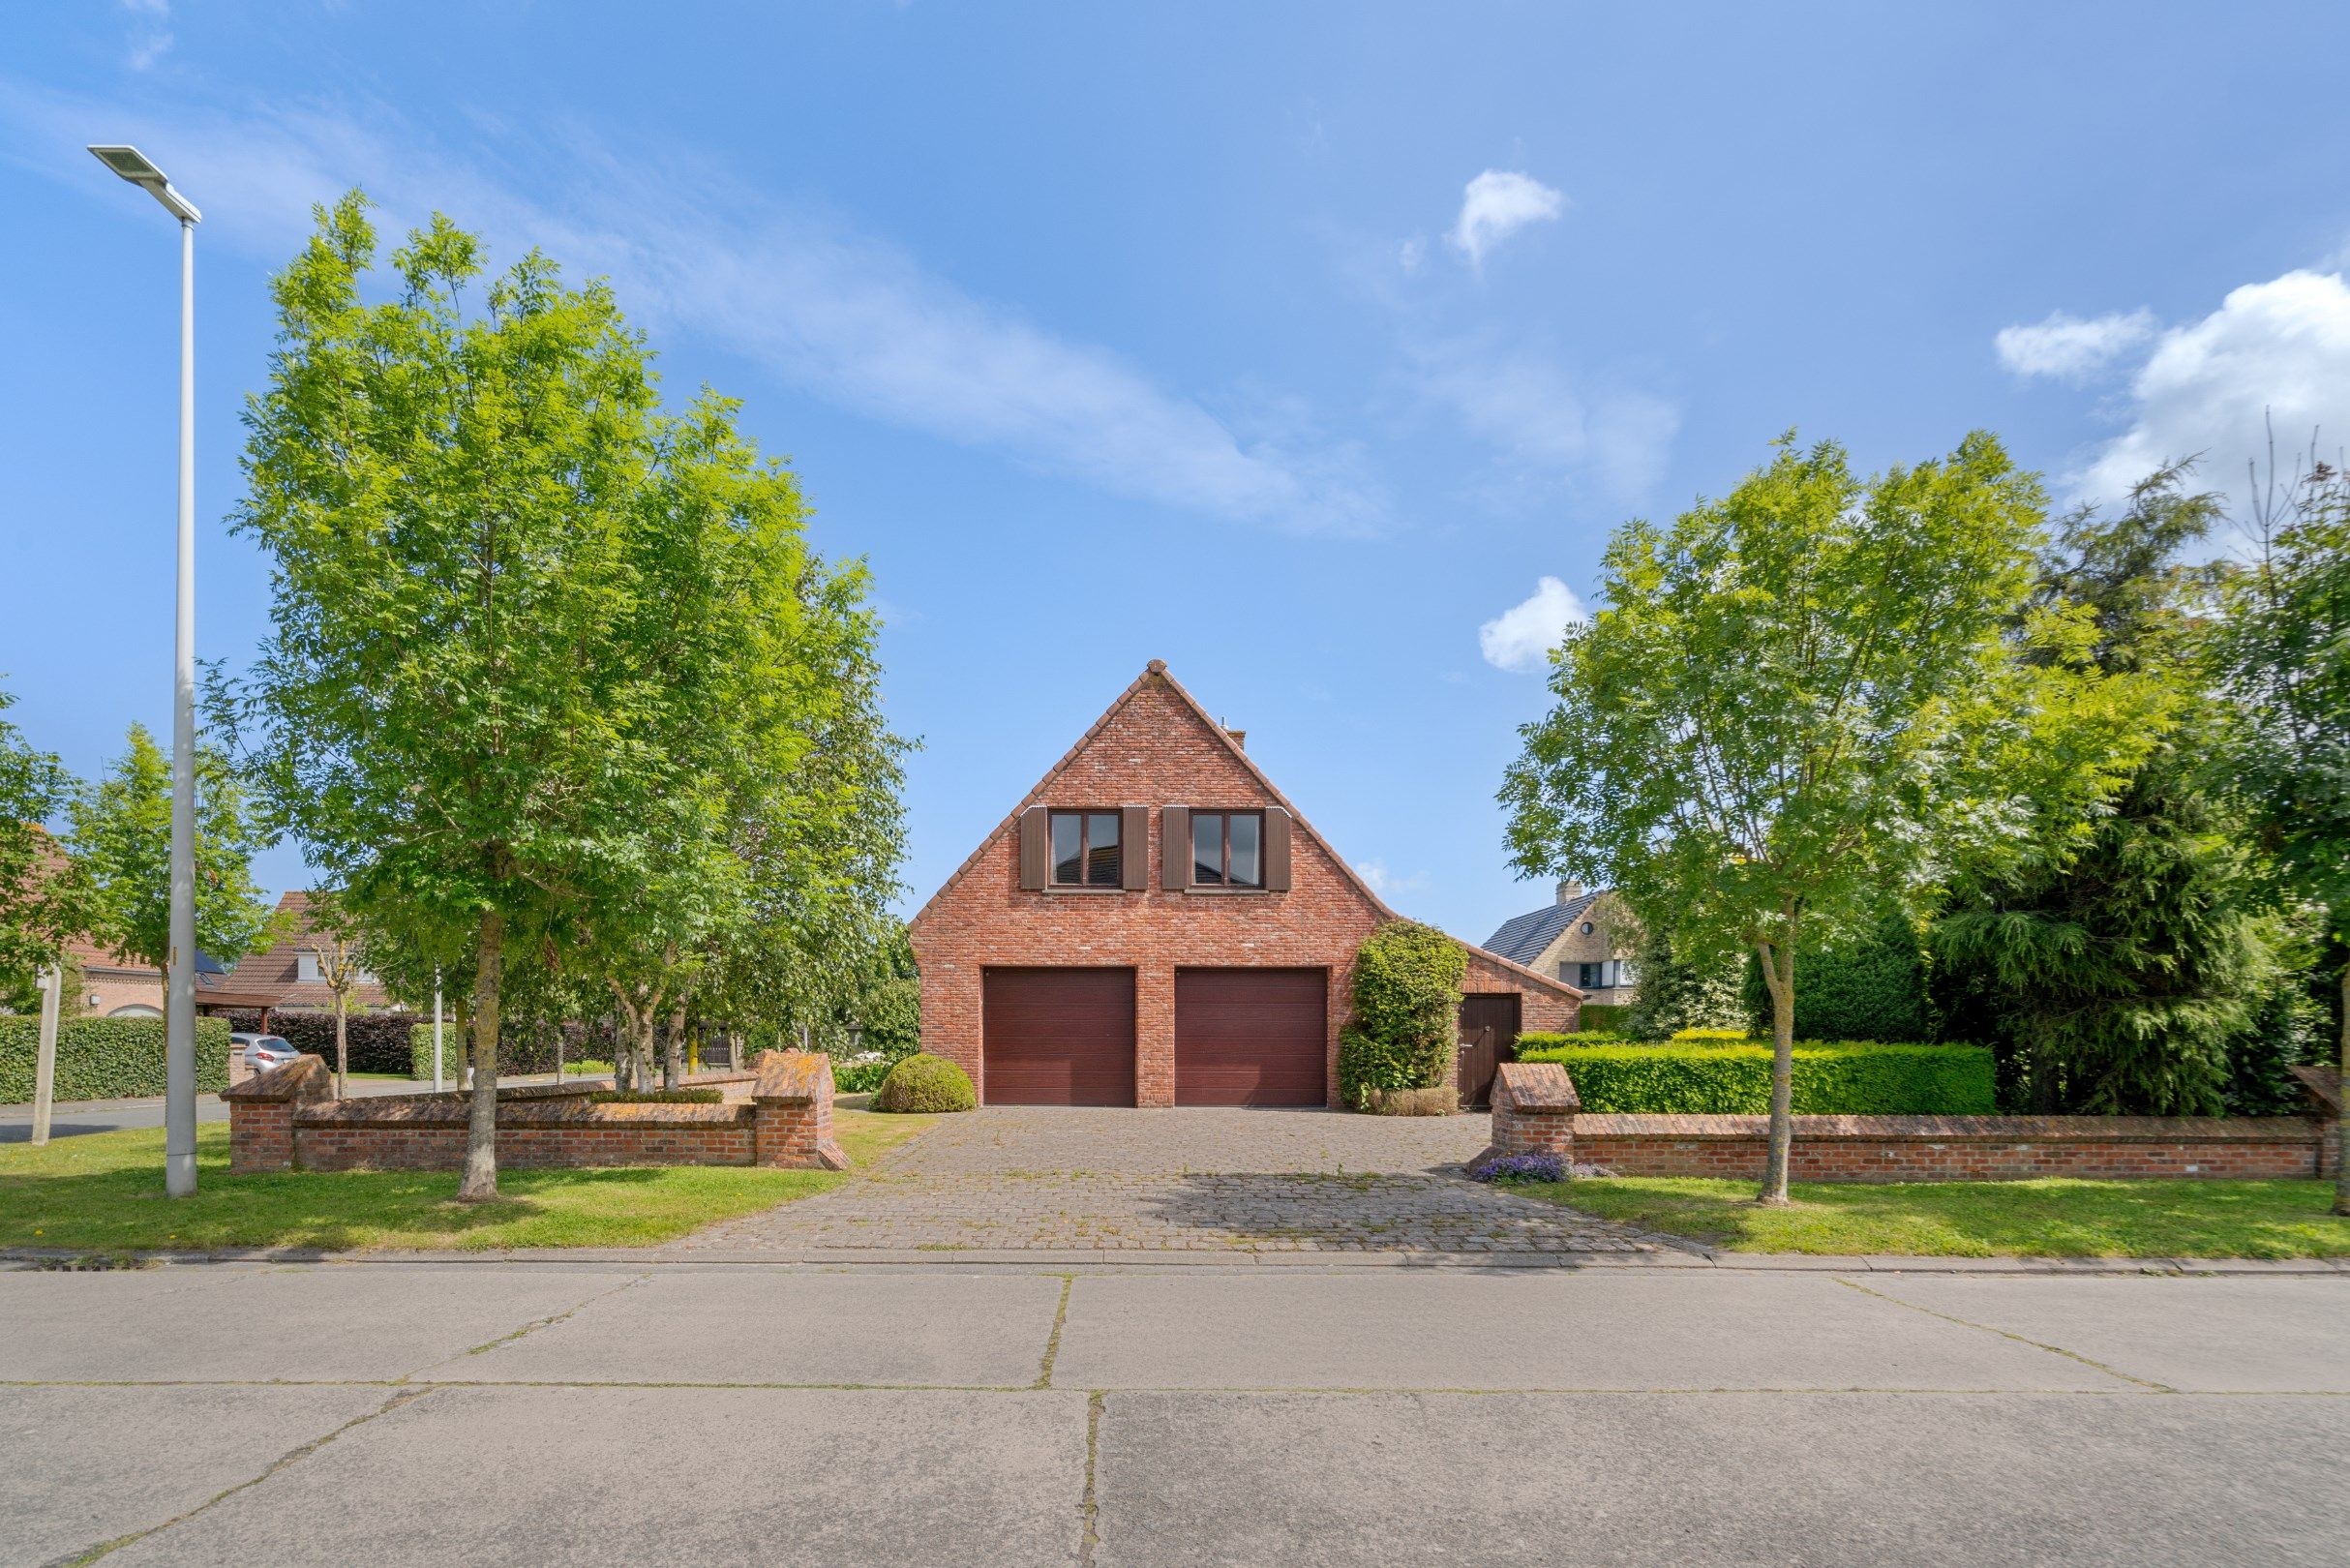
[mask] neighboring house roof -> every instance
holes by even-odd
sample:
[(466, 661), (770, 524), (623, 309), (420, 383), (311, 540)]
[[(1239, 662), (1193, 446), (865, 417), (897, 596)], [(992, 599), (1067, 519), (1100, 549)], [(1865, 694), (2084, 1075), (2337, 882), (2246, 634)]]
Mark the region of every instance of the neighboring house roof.
[(1521, 965), (1530, 963), (1608, 890), (1601, 890), (1584, 893), (1561, 903), (1557, 902), (1507, 920), (1480, 946), (1488, 952)]
[[(1039, 800), (1129, 703), (1153, 682), (1160, 682), (1193, 714), (1292, 821), (1292, 830), (1318, 843), (1350, 885), (1375, 910), (1389, 920), (1401, 919), (1352, 865), (1303, 816), (1250, 755), (1228, 728), (1217, 719), (1169, 673), (1163, 660), (1153, 659), (991, 831), (981, 837), (978, 845), (908, 923), (918, 925), (931, 909), (979, 863), (990, 844), (1015, 829), (1022, 811)], [(1560, 980), (1526, 968), (1521, 961), (1488, 948), (1487, 951), (1524, 980), (1552, 991), (1582, 998), (1585, 993)]]
[[(291, 890), (282, 896), (278, 910), (286, 922), (283, 935), (274, 946), (238, 963), (226, 988), (235, 991), (237, 1003), (248, 1006), (329, 1010), (333, 1006), (333, 990), (322, 981), (301, 981), (299, 953), (316, 946), (310, 912), (311, 894), (305, 890)], [(388, 1006), (388, 996), (381, 984), (364, 980), (353, 987), (348, 1000), (352, 1009), (377, 1010)]]

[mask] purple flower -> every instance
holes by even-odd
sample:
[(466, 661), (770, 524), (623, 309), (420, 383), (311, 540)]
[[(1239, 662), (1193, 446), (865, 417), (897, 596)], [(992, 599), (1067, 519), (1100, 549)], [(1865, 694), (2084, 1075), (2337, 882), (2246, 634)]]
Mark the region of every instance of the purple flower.
[(1475, 1173), (1475, 1179), (1489, 1183), (1557, 1182), (1564, 1180), (1566, 1173), (1559, 1157), (1548, 1151), (1506, 1156), (1492, 1161)]

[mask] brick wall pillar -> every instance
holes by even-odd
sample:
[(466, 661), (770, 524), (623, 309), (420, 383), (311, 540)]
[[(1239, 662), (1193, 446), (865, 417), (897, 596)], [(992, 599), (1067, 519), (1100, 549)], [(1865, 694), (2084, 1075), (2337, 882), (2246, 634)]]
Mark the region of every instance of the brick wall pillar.
[(768, 1051), (762, 1052), (754, 1066), (759, 1077), (753, 1089), (753, 1161), (758, 1166), (844, 1170), (850, 1162), (833, 1136), (831, 1119), (833, 1085), (829, 1057), (821, 1053)]
[(1574, 1160), (1576, 1119), (1581, 1103), (1565, 1068), (1551, 1063), (1504, 1063), (1499, 1066), (1491, 1094), (1492, 1144), (1471, 1163), (1471, 1170), (1479, 1169), (1503, 1157), (1542, 1152), (1555, 1155), (1563, 1164)]
[(320, 1056), (303, 1055), (226, 1089), (222, 1097), (229, 1107), (232, 1174), (288, 1170), (294, 1167), (294, 1122), (298, 1111), (332, 1101), (331, 1072)]
[(2338, 1067), (2326, 1066), (2294, 1066), (2289, 1070), (2302, 1083), (2310, 1102), (2310, 1109), (2318, 1130), (2317, 1173), (2322, 1179), (2334, 1179), (2338, 1173), (2341, 1156), (2340, 1126), (2344, 1110), (2343, 1087)]

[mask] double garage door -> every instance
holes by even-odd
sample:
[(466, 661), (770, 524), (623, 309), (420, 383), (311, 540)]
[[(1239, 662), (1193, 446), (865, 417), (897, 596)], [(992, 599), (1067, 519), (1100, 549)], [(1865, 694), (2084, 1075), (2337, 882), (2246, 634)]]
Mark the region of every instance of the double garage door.
[[(1134, 973), (1131, 969), (988, 968), (982, 985), (985, 1099), (999, 1104), (1131, 1105), (1135, 1103), (1136, 1040)], [(1325, 1102), (1326, 980), (1323, 970), (1178, 969), (1175, 978), (1175, 1101), (1186, 1105), (1320, 1105)]]

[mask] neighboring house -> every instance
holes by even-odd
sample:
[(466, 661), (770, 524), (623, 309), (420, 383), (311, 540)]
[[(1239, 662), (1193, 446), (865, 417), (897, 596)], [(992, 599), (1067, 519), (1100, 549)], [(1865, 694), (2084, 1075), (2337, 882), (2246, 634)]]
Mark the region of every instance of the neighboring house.
[[(1301, 817), (1243, 750), (1244, 736), (1220, 726), (1154, 660), (920, 910), (908, 927), (920, 970), (922, 1047), (963, 1066), (985, 1103), (1336, 1105), (1338, 1033), (1348, 1012), (1353, 957), (1362, 939), (1396, 916)], [(1469, 948), (1463, 1033), (1488, 1040), (1504, 1045), (1521, 1029), (1572, 1029), (1582, 1001), (1574, 986)]]
[[(239, 961), (222, 991), (223, 1001), (199, 992), (199, 1006), (206, 1010), (252, 1010), (298, 1012), (332, 1012), (334, 1005), (333, 992), (324, 980), (319, 960), (320, 941), (310, 920), (310, 893), (298, 890), (284, 893), (279, 904), (280, 939), (269, 949)], [(346, 1002), (350, 1013), (380, 1011), (389, 1006), (389, 997), (377, 978), (362, 971)]]
[(1482, 945), (1487, 951), (1580, 988), (1594, 1006), (1623, 1006), (1635, 1001), (1637, 978), (1633, 959), (1639, 925), (1612, 890), (1586, 891), (1579, 881), (1558, 882), (1553, 903), (1506, 921)]

